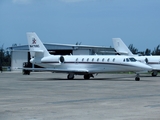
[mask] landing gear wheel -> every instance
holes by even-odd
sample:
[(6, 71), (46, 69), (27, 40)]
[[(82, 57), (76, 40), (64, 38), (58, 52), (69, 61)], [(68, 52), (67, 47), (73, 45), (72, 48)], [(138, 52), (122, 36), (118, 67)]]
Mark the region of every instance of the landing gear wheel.
[(153, 71), (152, 74), (153, 77), (157, 76), (158, 72), (157, 71)]
[(30, 75), (30, 71), (28, 70), (24, 70), (22, 71), (23, 75)]
[(89, 74), (85, 74), (87, 75), (84, 75), (84, 79), (90, 79), (90, 75)]
[(28, 71), (27, 74), (30, 75), (30, 71)]
[(74, 74), (68, 74), (67, 79), (69, 80), (73, 80), (74, 78)]
[(140, 81), (139, 73), (137, 73), (135, 79), (135, 81)]
[(137, 77), (136, 76), (135, 81), (140, 81), (140, 79), (141, 78)]

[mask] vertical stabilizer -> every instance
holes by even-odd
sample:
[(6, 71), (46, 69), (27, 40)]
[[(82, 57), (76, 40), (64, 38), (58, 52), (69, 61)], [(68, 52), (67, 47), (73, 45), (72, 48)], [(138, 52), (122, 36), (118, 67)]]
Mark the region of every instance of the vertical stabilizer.
[(112, 38), (113, 43), (114, 47), (115, 50), (120, 54), (129, 55), (133, 55), (131, 51), (129, 49), (121, 39), (122, 38)]
[(31, 58), (35, 58), (36, 57), (40, 58), (45, 57), (51, 55), (49, 53), (39, 38), (36, 34), (35, 32), (28, 32), (27, 34), (29, 49), (31, 56)]

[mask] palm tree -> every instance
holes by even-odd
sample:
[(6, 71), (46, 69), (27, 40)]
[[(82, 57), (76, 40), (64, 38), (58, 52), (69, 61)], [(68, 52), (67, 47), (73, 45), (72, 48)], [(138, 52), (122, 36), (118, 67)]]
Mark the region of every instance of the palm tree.
[(160, 55), (160, 48), (159, 50), (160, 45), (159, 45), (155, 48), (154, 49), (152, 52), (152, 55)]
[(137, 54), (138, 53), (138, 49), (134, 47), (133, 48), (133, 44), (130, 44), (129, 47), (128, 47), (133, 54)]

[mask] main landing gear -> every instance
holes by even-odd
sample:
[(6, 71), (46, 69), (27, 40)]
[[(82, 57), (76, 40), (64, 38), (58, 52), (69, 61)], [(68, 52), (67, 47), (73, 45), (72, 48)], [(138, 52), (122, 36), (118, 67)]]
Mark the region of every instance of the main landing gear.
[[(69, 73), (67, 77), (67, 79), (72, 80), (74, 79), (74, 73)], [(85, 80), (90, 79), (90, 77), (93, 77), (94, 78), (93, 74), (85, 74), (84, 77), (84, 79), (87, 79)]]
[(86, 74), (85, 76), (84, 74), (84, 79), (90, 79), (90, 77), (93, 77), (94, 78), (93, 74)]
[(70, 73), (69, 75), (68, 73), (67, 79), (72, 80), (74, 79), (74, 73)]

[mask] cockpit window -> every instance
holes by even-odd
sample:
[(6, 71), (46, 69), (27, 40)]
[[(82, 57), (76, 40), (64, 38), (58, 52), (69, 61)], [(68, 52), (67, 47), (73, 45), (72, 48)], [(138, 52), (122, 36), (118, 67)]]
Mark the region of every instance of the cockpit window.
[(126, 62), (129, 62), (129, 60), (130, 59), (126, 58)]
[(130, 58), (128, 59), (132, 62), (138, 61), (134, 58)]

